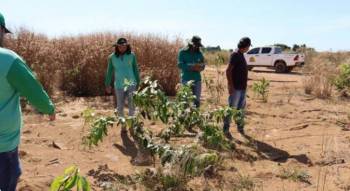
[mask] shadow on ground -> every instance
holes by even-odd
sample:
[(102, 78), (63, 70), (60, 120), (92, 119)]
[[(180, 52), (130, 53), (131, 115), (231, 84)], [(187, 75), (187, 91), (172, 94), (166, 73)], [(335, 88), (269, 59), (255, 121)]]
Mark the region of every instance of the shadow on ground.
[(295, 155), (291, 155), (286, 151), (275, 147), (269, 144), (260, 141), (253, 138), (248, 135), (243, 135), (244, 138), (248, 140), (248, 142), (244, 143), (240, 141), (236, 141), (237, 144), (240, 144), (251, 148), (256, 152), (260, 159), (270, 160), (275, 162), (284, 163), (288, 161), (288, 159), (294, 159), (300, 163), (310, 166), (313, 166), (312, 162), (309, 157), (305, 154)]
[(118, 150), (124, 154), (124, 155), (129, 156), (133, 159), (132, 160), (136, 158), (137, 154), (137, 148), (135, 144), (129, 137), (127, 133), (121, 133), (122, 143), (122, 145), (120, 145), (116, 143), (113, 146), (117, 148)]

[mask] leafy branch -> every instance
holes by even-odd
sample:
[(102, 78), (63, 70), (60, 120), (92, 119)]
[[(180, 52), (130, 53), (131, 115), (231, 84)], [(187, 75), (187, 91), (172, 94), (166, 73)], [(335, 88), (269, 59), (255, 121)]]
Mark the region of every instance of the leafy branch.
[(90, 191), (91, 189), (89, 183), (86, 178), (80, 175), (80, 170), (76, 166), (72, 166), (64, 170), (64, 175), (59, 176), (55, 178), (53, 182), (51, 184), (50, 191), (68, 191), (72, 189), (76, 186), (76, 190), (79, 191)]

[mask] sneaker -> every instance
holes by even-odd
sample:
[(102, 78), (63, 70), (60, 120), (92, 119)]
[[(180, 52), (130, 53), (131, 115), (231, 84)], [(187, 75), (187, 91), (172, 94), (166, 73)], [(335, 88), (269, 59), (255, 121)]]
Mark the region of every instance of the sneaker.
[(225, 131), (224, 134), (227, 139), (232, 140), (233, 138), (233, 137), (229, 131)]

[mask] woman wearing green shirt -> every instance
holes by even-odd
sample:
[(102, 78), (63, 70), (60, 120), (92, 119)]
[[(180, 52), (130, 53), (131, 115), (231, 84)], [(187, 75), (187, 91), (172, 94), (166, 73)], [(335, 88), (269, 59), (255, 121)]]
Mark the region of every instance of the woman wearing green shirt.
[[(108, 59), (108, 65), (106, 79), (105, 78), (106, 91), (109, 95), (112, 91), (111, 85), (113, 74), (115, 80), (114, 82), (115, 92), (117, 99), (117, 107), (118, 115), (122, 117), (124, 116), (123, 107), (124, 109), (125, 100), (126, 96), (128, 98), (129, 116), (133, 116), (135, 111), (135, 106), (133, 105), (132, 96), (133, 93), (137, 88), (140, 82), (140, 78), (139, 73), (137, 62), (135, 54), (131, 52), (131, 47), (125, 38), (119, 38), (115, 44), (115, 52), (110, 55)], [(140, 148), (137, 153), (137, 156), (132, 160), (132, 164), (137, 165), (147, 165), (152, 163), (152, 159), (148, 153), (144, 149)], [(121, 131), (122, 135), (127, 132), (124, 127)]]
[(115, 47), (115, 52), (110, 55), (108, 59), (108, 65), (106, 79), (105, 78), (106, 91), (109, 95), (112, 91), (111, 85), (113, 74), (114, 74), (115, 81), (114, 82), (115, 92), (117, 99), (117, 107), (118, 115), (122, 117), (124, 116), (123, 110), (125, 103), (125, 99), (128, 98), (129, 116), (134, 116), (135, 108), (132, 99), (132, 94), (137, 88), (139, 84), (140, 80), (139, 72), (136, 58), (135, 54), (131, 51), (131, 47), (126, 38), (119, 38), (114, 45)]

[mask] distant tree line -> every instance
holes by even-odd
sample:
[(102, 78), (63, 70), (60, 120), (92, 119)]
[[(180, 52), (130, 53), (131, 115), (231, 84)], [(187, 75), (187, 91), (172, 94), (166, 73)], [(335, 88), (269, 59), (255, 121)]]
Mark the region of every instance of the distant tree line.
[(202, 50), (209, 52), (214, 52), (221, 51), (222, 50), (220, 46), (208, 46), (206, 47)]
[(314, 51), (314, 48), (308, 47), (307, 48), (306, 44), (299, 44), (301, 45), (295, 44), (291, 47), (285, 44), (280, 43), (276, 43), (275, 45), (274, 43), (274, 46), (278, 46), (282, 48), (283, 51), (287, 51), (288, 53), (288, 51), (301, 52), (305, 52), (306, 50), (310, 50)]

